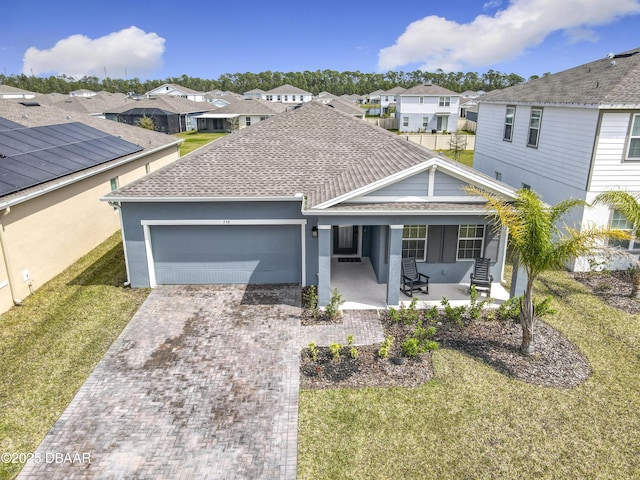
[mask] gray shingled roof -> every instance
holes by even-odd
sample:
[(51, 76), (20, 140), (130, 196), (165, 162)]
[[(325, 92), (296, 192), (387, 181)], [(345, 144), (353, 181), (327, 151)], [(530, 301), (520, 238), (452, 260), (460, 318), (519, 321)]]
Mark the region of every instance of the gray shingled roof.
[(274, 115), (282, 112), (286, 110), (286, 106), (280, 103), (269, 102), (262, 99), (250, 98), (248, 99), (243, 99), (230, 103), (230, 104), (216, 109), (213, 113), (223, 113), (245, 115)]
[(460, 94), (445, 88), (438, 85), (428, 84), (421, 84), (410, 88), (396, 95), (399, 96), (414, 96), (418, 95), (429, 96), (459, 96)]
[(31, 91), (26, 90), (11, 86), (2, 84), (0, 84), (0, 94), (31, 94), (36, 95), (36, 93)]
[(298, 94), (311, 95), (311, 93), (307, 91), (301, 89), (288, 84), (283, 85), (267, 91), (264, 93), (271, 94)]
[(422, 163), (438, 155), (434, 152), (378, 127), (316, 102), (311, 102), (296, 109), (270, 118), (210, 144), (166, 167), (107, 195), (110, 199), (257, 197), (284, 197), (302, 193), (307, 196), (307, 207), (312, 207), (387, 177), (392, 174)]
[(500, 90), (491, 91), (478, 99), (478, 103), (516, 103), (549, 104), (572, 104), (619, 108), (637, 108), (640, 104), (640, 47), (611, 57), (607, 57), (557, 73), (549, 75)]
[(112, 161), (97, 167), (93, 167), (78, 173), (5, 196), (0, 199), (0, 207), (15, 203), (21, 198), (32, 195), (44, 190), (50, 189), (53, 184), (59, 183), (62, 179), (71, 181), (76, 178), (95, 170), (99, 170), (132, 159), (137, 158), (142, 154), (181, 143), (180, 139), (161, 133), (83, 114), (71, 113), (58, 108), (44, 105), (38, 106), (25, 106), (20, 103), (24, 100), (9, 100), (5, 99), (0, 101), (0, 117), (7, 119), (27, 127), (33, 127), (78, 122), (82, 123), (143, 147), (143, 152), (129, 155)]
[(128, 100), (125, 104), (107, 109), (105, 113), (124, 113), (134, 108), (147, 109), (159, 109), (174, 113), (191, 113), (217, 110), (217, 107), (207, 102), (198, 102), (175, 96), (162, 95), (155, 97), (147, 98), (139, 100)]

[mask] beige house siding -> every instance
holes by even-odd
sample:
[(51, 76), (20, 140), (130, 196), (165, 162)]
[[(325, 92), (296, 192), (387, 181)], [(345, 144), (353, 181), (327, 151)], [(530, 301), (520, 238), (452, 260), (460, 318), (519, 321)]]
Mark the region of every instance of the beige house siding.
[[(12, 206), (7, 210), (0, 211), (0, 226), (3, 230), (3, 255), (0, 259), (0, 296), (0, 312), (6, 311), (14, 305), (9, 285), (4, 284), (10, 274), (15, 297), (21, 300), (101, 243), (120, 228), (119, 216), (112, 206), (98, 199), (111, 190), (110, 180), (117, 176), (120, 187), (146, 174), (146, 164), (152, 172), (176, 160), (179, 156), (177, 146), (173, 145), (167, 148), (45, 194)], [(12, 272), (7, 272), (4, 260), (6, 256)]]

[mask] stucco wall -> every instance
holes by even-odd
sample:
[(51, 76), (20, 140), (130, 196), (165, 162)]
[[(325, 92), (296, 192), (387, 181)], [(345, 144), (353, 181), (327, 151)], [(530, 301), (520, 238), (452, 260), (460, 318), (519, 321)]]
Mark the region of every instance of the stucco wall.
[[(98, 199), (110, 191), (110, 178), (118, 177), (121, 186), (146, 174), (145, 164), (149, 163), (150, 171), (156, 170), (178, 158), (177, 147), (173, 147), (142, 158), (16, 205), (10, 207), (9, 212), (0, 217), (6, 250), (12, 271), (8, 273), (5, 268), (0, 269), (0, 286), (11, 276), (17, 298), (22, 299), (83, 256), (119, 229), (120, 225), (119, 217), (113, 207)], [(0, 287), (0, 311), (4, 312), (13, 305), (9, 285)]]

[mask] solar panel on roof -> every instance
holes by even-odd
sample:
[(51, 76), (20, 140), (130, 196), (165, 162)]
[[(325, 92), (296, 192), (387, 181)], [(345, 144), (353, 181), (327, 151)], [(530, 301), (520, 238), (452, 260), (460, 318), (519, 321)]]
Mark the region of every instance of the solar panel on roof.
[(143, 147), (78, 122), (30, 128), (0, 117), (0, 196), (5, 195), (93, 167), (142, 150)]

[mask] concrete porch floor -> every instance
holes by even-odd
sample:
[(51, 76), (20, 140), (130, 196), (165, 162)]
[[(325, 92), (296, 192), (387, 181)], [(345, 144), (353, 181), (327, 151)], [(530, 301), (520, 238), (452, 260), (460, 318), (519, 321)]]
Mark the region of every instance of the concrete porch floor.
[[(386, 309), (386, 295), (387, 285), (377, 283), (374, 270), (368, 258), (364, 256), (360, 262), (339, 262), (337, 258), (332, 258), (331, 269), (331, 289), (337, 288), (345, 303), (340, 307), (344, 310), (373, 309)], [(429, 285), (429, 294), (415, 293), (414, 296), (418, 298), (417, 308), (430, 308), (435, 305), (439, 307), (443, 297), (447, 298), (452, 306), (469, 305), (470, 301), (468, 290), (469, 283), (452, 284), (442, 284), (434, 283)], [(509, 298), (509, 293), (500, 283), (496, 282), (491, 285), (492, 300), (491, 307), (496, 308)], [(411, 298), (400, 292), (400, 302), (406, 306), (410, 304)], [(482, 294), (480, 300), (486, 299), (486, 295)]]

